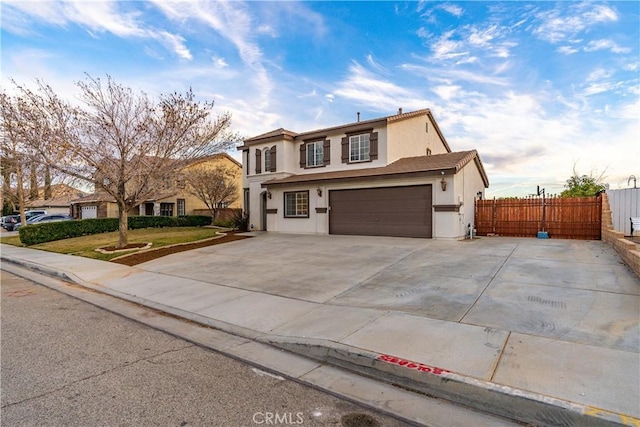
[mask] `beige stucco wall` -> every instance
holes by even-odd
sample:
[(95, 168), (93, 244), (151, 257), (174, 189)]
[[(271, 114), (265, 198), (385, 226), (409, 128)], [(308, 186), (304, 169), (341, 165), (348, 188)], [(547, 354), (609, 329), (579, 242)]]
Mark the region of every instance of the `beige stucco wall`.
[(118, 207), (116, 203), (113, 203), (109, 202), (106, 204), (107, 208), (107, 217), (111, 218), (114, 217), (118, 217)]
[(388, 140), (392, 142), (388, 147), (388, 162), (391, 163), (401, 158), (409, 157), (422, 156), (426, 155), (427, 148), (430, 148), (432, 154), (441, 154), (447, 152), (446, 148), (428, 114), (407, 119), (390, 122), (387, 127), (387, 134)]
[[(329, 191), (343, 189), (423, 185), (428, 184), (432, 186), (432, 198), (433, 205), (462, 205), (458, 212), (433, 212), (432, 219), (433, 239), (459, 239), (464, 238), (467, 232), (467, 224), (474, 222), (474, 200), (477, 192), (484, 192), (484, 184), (474, 161), (467, 164), (457, 175), (445, 175), (408, 179), (404, 178), (381, 181), (350, 183), (339, 183), (308, 186), (304, 185), (270, 189), (272, 198), (267, 200), (267, 209), (277, 209), (277, 214), (267, 214), (267, 230), (276, 232), (319, 234), (329, 234), (329, 213), (316, 213), (316, 208), (328, 207), (329, 199)], [(284, 192), (309, 190), (309, 218), (284, 218)], [(259, 193), (252, 204), (252, 213), (251, 220), (256, 230), (261, 229), (261, 207)], [(446, 191), (442, 191), (441, 181), (443, 177), (447, 183)], [(318, 195), (317, 188), (321, 188), (322, 196)], [(257, 203), (257, 208), (253, 207), (253, 203)]]
[[(222, 166), (233, 173), (237, 188), (236, 200), (229, 205), (230, 208), (242, 208), (243, 202), (243, 175), (242, 168), (232, 160), (225, 156), (220, 156), (196, 163), (184, 169), (186, 171), (192, 168), (198, 168), (213, 169), (219, 166)], [(173, 199), (185, 199), (186, 211), (189, 216), (194, 209), (207, 209), (206, 204), (196, 197), (190, 194), (185, 190), (177, 189), (177, 194)], [(164, 202), (167, 200), (161, 200)]]

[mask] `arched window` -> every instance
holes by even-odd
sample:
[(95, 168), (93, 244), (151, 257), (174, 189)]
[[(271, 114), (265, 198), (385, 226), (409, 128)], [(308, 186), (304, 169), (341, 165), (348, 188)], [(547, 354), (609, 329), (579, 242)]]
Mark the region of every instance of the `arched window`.
[(271, 170), (271, 152), (269, 149), (265, 149), (263, 155), (264, 153), (264, 171), (266, 172), (270, 172)]

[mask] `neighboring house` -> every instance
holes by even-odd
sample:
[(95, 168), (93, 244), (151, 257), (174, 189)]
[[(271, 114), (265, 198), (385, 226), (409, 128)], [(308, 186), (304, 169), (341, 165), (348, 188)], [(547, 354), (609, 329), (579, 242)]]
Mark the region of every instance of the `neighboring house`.
[[(201, 200), (189, 193), (184, 177), (179, 174), (165, 180), (161, 187), (157, 189), (155, 195), (143, 201), (136, 207), (128, 212), (129, 215), (164, 216), (210, 215), (210, 212)], [(105, 193), (98, 193), (72, 201), (74, 207), (72, 215), (77, 218), (89, 218), (118, 217), (117, 205), (113, 197)], [(182, 171), (194, 167), (214, 168), (220, 166), (230, 170), (235, 173), (238, 190), (236, 201), (227, 206), (220, 206), (224, 208), (242, 208), (242, 165), (226, 153), (221, 153), (197, 159), (189, 163)]]
[(47, 199), (44, 199), (44, 188), (39, 189), (39, 198), (34, 200), (28, 201), (26, 205), (26, 209), (44, 209), (50, 214), (70, 214), (71, 210), (71, 201), (86, 195), (86, 193), (75, 188), (64, 184), (56, 184), (51, 186), (51, 197)]
[(477, 151), (452, 152), (430, 111), (426, 109), (386, 117), (301, 133), (280, 129), (245, 140), (242, 146), (243, 170), (244, 208), (252, 229), (296, 233), (343, 234), (457, 239), (465, 236), (474, 220), (474, 202), (476, 197), (482, 197), (489, 182)]
[(71, 215), (76, 219), (101, 218), (118, 217), (118, 209), (114, 198), (106, 193), (98, 192), (71, 201)]

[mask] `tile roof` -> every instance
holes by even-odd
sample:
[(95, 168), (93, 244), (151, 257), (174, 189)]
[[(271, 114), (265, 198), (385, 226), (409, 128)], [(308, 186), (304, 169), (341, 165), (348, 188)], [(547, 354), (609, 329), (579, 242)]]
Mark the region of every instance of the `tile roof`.
[(476, 150), (442, 154), (403, 158), (383, 167), (347, 170), (296, 175), (268, 181), (262, 184), (263, 187), (337, 180), (350, 180), (363, 178), (388, 177), (395, 175), (400, 175), (422, 173), (456, 173), (473, 160), (476, 164), (486, 187), (488, 187), (489, 183), (486, 173)]
[(282, 136), (289, 136), (293, 138), (300, 137), (310, 134), (314, 134), (320, 132), (327, 132), (355, 126), (364, 125), (381, 121), (388, 122), (396, 121), (417, 116), (431, 114), (430, 109), (422, 109), (413, 112), (401, 113), (393, 115), (360, 121), (324, 128), (316, 129), (299, 133), (294, 132), (283, 128), (281, 128), (265, 133), (246, 139), (245, 142), (252, 142), (275, 137)]
[(70, 201), (71, 204), (83, 203), (94, 202), (99, 202), (103, 201), (115, 203), (115, 198), (105, 192), (100, 191), (100, 192), (87, 195)]

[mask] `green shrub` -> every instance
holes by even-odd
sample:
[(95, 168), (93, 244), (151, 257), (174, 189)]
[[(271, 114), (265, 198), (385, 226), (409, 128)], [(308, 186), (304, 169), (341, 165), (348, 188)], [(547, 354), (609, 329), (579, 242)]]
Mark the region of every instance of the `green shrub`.
[(219, 227), (230, 228), (235, 228), (235, 223), (234, 219), (230, 219), (228, 220), (218, 220), (214, 221), (214, 225)]
[[(24, 227), (20, 227), (19, 234), (21, 242), (26, 245), (31, 245), (74, 237), (117, 231), (119, 227), (119, 222), (117, 218), (101, 218), (97, 219), (89, 219), (69, 221), (53, 222), (29, 225)], [(128, 229), (154, 228), (169, 227), (196, 227), (210, 225), (212, 218), (207, 216), (194, 216), (174, 217), (152, 216), (132, 216), (128, 218)]]

